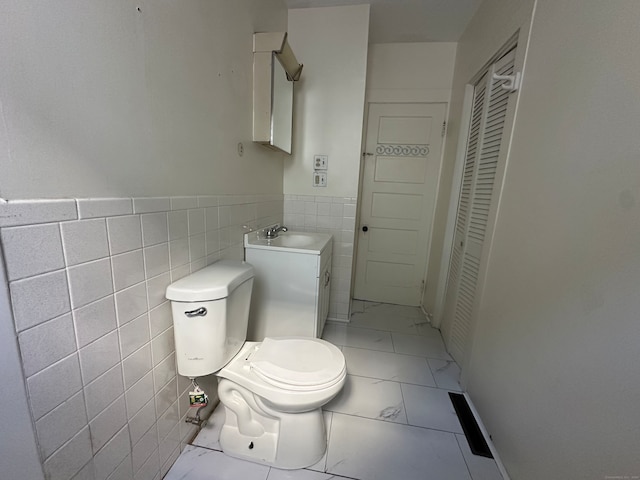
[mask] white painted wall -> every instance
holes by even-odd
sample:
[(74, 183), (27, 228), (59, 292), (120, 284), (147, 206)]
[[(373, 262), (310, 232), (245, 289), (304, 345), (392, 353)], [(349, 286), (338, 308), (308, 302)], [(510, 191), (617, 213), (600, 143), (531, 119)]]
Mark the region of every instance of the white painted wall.
[(369, 45), (367, 73), (367, 102), (445, 102), (449, 100), (452, 84), (457, 43), (449, 42), (432, 43), (405, 43), (373, 44)]
[[(350, 197), (357, 197), (366, 79), (367, 49), (369, 22), (369, 5), (300, 9), (289, 9), (288, 26), (289, 42), (297, 58), (304, 66), (301, 80), (295, 85), (294, 128), (293, 154), (284, 161), (284, 194)], [(313, 154), (325, 154), (329, 156), (328, 184), (326, 188), (312, 188)]]
[[(637, 128), (640, 123), (640, 53), (629, 46), (640, 44), (640, 3), (634, 0), (603, 2), (596, 0), (538, 0), (509, 160), (475, 332), (471, 356), (466, 373), (469, 392), (512, 478), (517, 480), (631, 478), (640, 474), (639, 438), (640, 356), (639, 343), (640, 281), (640, 163)], [(489, 26), (487, 18), (514, 1), (486, 3), (461, 42), (460, 54), (485, 52), (481, 32)], [(531, 2), (520, 1), (523, 9)]]
[[(280, 0), (190, 0), (179, 2), (114, 0), (106, 2), (66, 0), (50, 3), (27, 0), (3, 0), (0, 18), (0, 110), (0, 197), (11, 198), (182, 195), (217, 193), (282, 193), (282, 156), (252, 143), (252, 32), (286, 30), (286, 10)], [(242, 140), (246, 149), (243, 158), (236, 154), (236, 144)]]

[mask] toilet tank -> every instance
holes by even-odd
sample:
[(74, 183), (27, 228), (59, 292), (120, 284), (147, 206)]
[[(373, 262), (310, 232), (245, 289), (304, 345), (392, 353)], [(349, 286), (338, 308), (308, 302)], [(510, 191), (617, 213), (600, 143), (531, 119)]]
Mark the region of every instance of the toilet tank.
[(249, 264), (242, 261), (222, 260), (200, 270), (169, 285), (166, 291), (166, 298), (171, 301), (178, 373), (189, 378), (193, 378), (211, 374), (221, 369), (234, 357), (246, 340), (250, 302), (254, 273), (254, 268)]

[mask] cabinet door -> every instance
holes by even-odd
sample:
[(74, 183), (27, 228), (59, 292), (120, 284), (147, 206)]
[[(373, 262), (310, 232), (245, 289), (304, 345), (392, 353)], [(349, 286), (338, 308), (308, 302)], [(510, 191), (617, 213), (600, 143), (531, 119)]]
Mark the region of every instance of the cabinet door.
[(318, 316), (317, 319), (317, 330), (316, 334), (317, 338), (321, 338), (322, 336), (324, 326), (328, 315), (331, 283), (331, 261), (328, 261), (319, 278)]

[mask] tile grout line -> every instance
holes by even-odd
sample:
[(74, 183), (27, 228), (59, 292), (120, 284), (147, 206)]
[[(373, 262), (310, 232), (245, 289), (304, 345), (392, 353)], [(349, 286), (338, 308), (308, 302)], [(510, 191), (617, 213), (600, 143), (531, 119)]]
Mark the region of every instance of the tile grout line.
[(381, 350), (377, 350), (364, 347), (358, 347), (346, 345), (342, 345), (345, 347), (361, 350), (366, 350), (374, 352), (383, 353), (393, 354), (411, 357), (426, 359), (430, 358), (436, 360), (449, 361), (449, 359), (445, 359), (437, 357), (432, 357), (421, 355), (417, 355), (401, 353)]
[(458, 435), (454, 435), (455, 439), (463, 459), (465, 463), (465, 465), (469, 474), (469, 477), (473, 480), (473, 476), (471, 470), (471, 469), (463, 452), (458, 437)]

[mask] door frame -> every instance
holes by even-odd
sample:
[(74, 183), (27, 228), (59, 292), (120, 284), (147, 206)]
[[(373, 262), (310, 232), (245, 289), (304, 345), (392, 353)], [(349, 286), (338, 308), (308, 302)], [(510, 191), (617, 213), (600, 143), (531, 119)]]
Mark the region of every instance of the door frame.
[[(445, 108), (444, 116), (445, 128), (440, 154), (438, 161), (436, 189), (432, 218), (432, 227), (434, 222), (438, 204), (437, 200), (441, 187), (442, 180), (441, 176), (444, 159), (446, 134), (446, 126), (449, 122), (451, 89), (436, 89), (419, 91), (409, 90), (390, 91), (386, 89), (373, 89), (367, 91), (363, 116), (363, 125), (361, 143), (361, 153), (359, 166), (358, 189), (354, 237), (354, 250), (352, 260), (352, 276), (350, 284), (350, 306), (353, 299), (353, 295), (355, 287), (357, 251), (359, 247), (358, 234), (360, 227), (364, 170), (364, 157), (366, 150), (366, 142), (369, 120), (369, 112), (371, 104), (444, 104)], [(423, 274), (423, 285), (427, 286), (427, 273), (431, 255), (431, 249), (434, 232), (432, 228), (427, 242), (427, 248), (425, 266)], [(432, 312), (427, 312), (424, 306), (424, 298), (425, 288), (423, 288), (420, 300), (420, 308), (431, 322), (433, 318)]]
[(462, 186), (464, 165), (466, 154), (466, 145), (471, 123), (474, 93), (474, 84), (466, 84), (457, 143), (453, 174), (449, 202), (439, 273), (436, 290), (436, 298), (432, 321), (432, 325), (436, 328), (440, 328), (442, 322), (446, 297), (446, 288), (452, 254), (460, 192)]

